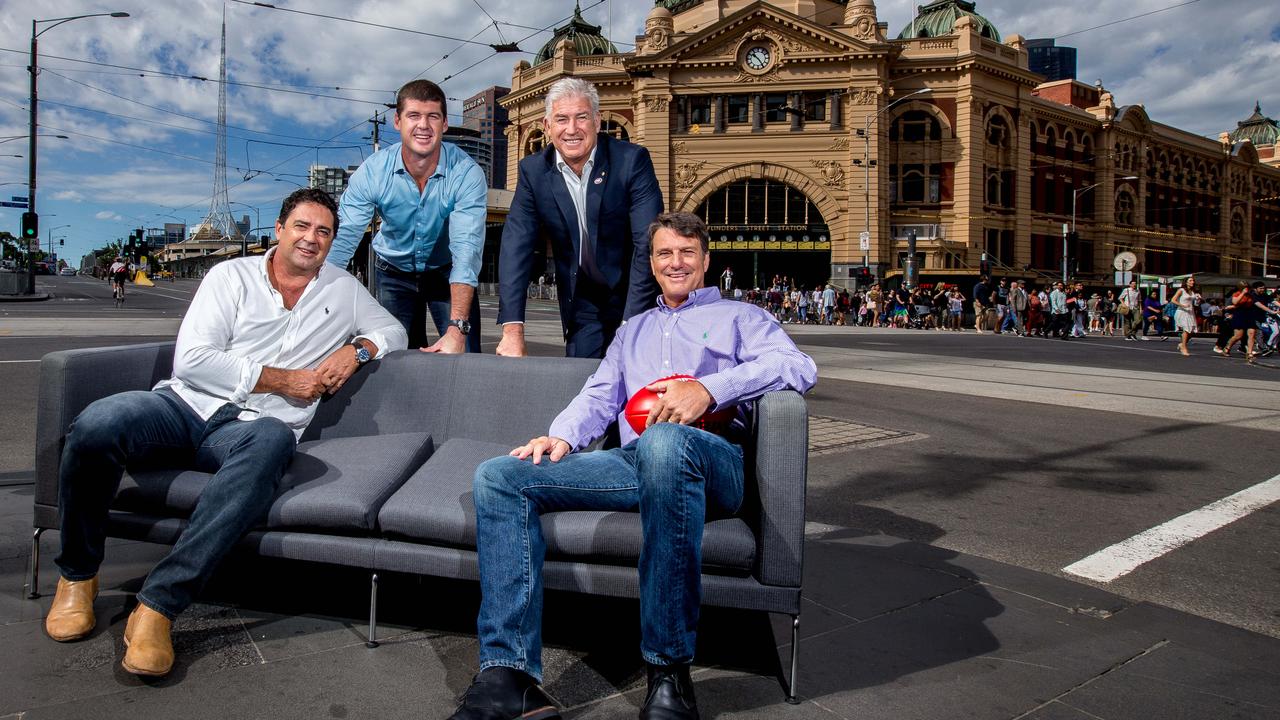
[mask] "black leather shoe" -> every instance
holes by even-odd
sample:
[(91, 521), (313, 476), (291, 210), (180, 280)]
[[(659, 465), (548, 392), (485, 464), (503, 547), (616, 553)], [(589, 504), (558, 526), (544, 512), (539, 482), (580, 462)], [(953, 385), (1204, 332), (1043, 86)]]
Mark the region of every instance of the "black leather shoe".
[(647, 668), (648, 684), (648, 691), (645, 704), (639, 714), (640, 720), (699, 720), (700, 716), (698, 712), (688, 665), (659, 666), (650, 664)]
[(549, 720), (562, 718), (552, 701), (542, 690), (532, 676), (516, 669), (504, 667), (490, 667), (478, 673), (462, 698), (460, 705), (449, 720)]

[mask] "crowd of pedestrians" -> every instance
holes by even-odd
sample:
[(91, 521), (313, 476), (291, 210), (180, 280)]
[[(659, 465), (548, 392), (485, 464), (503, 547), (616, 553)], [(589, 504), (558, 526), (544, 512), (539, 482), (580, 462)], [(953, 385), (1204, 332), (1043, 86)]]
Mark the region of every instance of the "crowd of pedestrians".
[[(1237, 346), (1249, 361), (1276, 352), (1280, 333), (1280, 285), (1269, 292), (1262, 281), (1241, 284), (1222, 300), (1204, 297), (1193, 276), (1186, 278), (1167, 301), (1161, 301), (1159, 291), (1140, 289), (1136, 280), (1121, 288), (1089, 291), (1082, 282), (1055, 281), (1039, 285), (1023, 280), (1000, 279), (994, 282), (983, 275), (967, 295), (958, 285), (942, 283), (910, 289), (876, 284), (855, 291), (822, 284), (805, 286), (786, 276), (775, 275), (768, 287), (733, 291), (736, 297), (767, 309), (779, 323), (927, 329), (961, 332), (971, 328), (978, 334), (1009, 334), (1022, 337), (1056, 338), (1067, 341), (1091, 336), (1120, 336), (1130, 342), (1176, 333), (1180, 354), (1190, 355), (1191, 340), (1199, 333), (1218, 333), (1214, 353), (1229, 358)], [(967, 320), (968, 309), (972, 310), (971, 325)]]

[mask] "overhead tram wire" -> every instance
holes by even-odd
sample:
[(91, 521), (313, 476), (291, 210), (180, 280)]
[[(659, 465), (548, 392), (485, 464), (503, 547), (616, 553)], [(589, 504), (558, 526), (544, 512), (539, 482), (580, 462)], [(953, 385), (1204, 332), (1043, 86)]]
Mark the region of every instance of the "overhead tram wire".
[[(118, 114), (103, 110), (74, 105), (53, 100), (41, 99), (42, 103), (126, 120), (156, 125), (186, 132), (210, 135), (217, 135), (217, 130), (190, 127), (148, 118)], [(309, 145), (271, 141), (237, 135), (228, 135), (229, 139), (288, 147), (314, 147)], [(346, 144), (342, 145), (325, 145), (329, 149), (340, 149), (361, 148), (363, 145)], [(315, 141), (312, 138), (291, 138), (301, 140)]]
[[(219, 84), (220, 80), (203, 76), (127, 66), (69, 57), (42, 54), (41, 59), (53, 59), (95, 66), (132, 71), (150, 76), (214, 83)], [(372, 104), (372, 101), (304, 91), (295, 88), (318, 87), (307, 85), (296, 85), (284, 83), (274, 84), (227, 80), (227, 86), (239, 86), (325, 98)], [(356, 92), (392, 92), (388, 90), (369, 90), (339, 87), (335, 89)], [(30, 50), (18, 50), (0, 47), (0, 52), (8, 52), (28, 55)], [(326, 88), (330, 86), (318, 86)], [(46, 69), (42, 67), (42, 72)]]
[(1184, 2), (1125, 18), (1105, 23), (1100, 25), (1071, 32), (1056, 36), (1053, 39), (1057, 40), (1076, 35), (1104, 28), (1176, 9), (1200, 2), (1200, 0), (1189, 0)]
[[(207, 124), (216, 126), (218, 122), (153, 105), (72, 78), (65, 77), (54, 71), (42, 69), (42, 72), (47, 72), (64, 80), (127, 102), (164, 113)], [(226, 125), (230, 129), (275, 137), (312, 142), (320, 142), (315, 138), (275, 133), (237, 126)]]
[(381, 24), (344, 17), (282, 7), (266, 3), (243, 0), (231, 0), (231, 2), (243, 5), (331, 20), (408, 33), (468, 44), (472, 44), (492, 49), (496, 52), (525, 52), (517, 50), (503, 50), (506, 44), (498, 45), (470, 40), (463, 40), (459, 38), (413, 29)]

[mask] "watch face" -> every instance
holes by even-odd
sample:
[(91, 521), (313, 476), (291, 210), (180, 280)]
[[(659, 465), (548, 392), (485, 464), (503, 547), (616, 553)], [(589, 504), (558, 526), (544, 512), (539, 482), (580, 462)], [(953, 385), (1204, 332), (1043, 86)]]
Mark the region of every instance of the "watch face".
[(762, 46), (756, 46), (748, 50), (745, 56), (745, 62), (748, 67), (754, 70), (761, 70), (768, 66), (770, 59), (770, 50)]

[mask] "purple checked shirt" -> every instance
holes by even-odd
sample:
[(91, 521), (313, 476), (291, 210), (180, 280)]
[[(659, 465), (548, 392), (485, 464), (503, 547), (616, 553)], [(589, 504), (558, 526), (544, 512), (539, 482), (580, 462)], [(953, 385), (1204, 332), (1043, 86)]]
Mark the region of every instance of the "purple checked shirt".
[(575, 452), (604, 435), (607, 426), (617, 419), (623, 446), (639, 437), (621, 415), (629, 398), (639, 389), (671, 374), (686, 374), (697, 378), (713, 397), (712, 411), (752, 400), (769, 391), (791, 389), (803, 393), (816, 383), (816, 365), (810, 357), (799, 350), (777, 322), (764, 310), (748, 303), (721, 299), (718, 288), (708, 287), (695, 290), (681, 306), (672, 310), (659, 296), (656, 307), (634, 317), (620, 327), (601, 364), (579, 393), (552, 423), (548, 435), (566, 440)]

